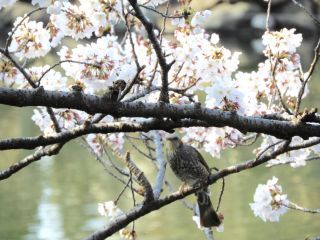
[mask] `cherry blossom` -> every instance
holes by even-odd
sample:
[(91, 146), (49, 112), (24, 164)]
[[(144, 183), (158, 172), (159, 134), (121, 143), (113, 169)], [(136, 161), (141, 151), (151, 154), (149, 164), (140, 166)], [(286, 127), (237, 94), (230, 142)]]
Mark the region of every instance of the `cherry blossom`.
[(22, 59), (23, 58), (35, 58), (43, 56), (47, 54), (51, 50), (50, 43), (50, 35), (48, 31), (43, 27), (43, 22), (29, 21), (29, 16), (23, 20), (23, 17), (18, 17), (14, 23), (14, 29), (17, 28), (12, 37), (12, 41), (9, 47), (9, 51), (13, 53), (18, 57)]
[(114, 201), (110, 201), (106, 202), (100, 203), (98, 205), (98, 210), (99, 214), (103, 216), (107, 216), (111, 219), (114, 219), (119, 216), (123, 214), (124, 214), (122, 210), (119, 209), (116, 205)]
[(20, 72), (13, 64), (11, 61), (1, 54), (0, 55), (0, 80), (3, 81), (4, 85), (7, 86), (11, 86), (15, 83), (20, 84), (23, 82), (24, 78), (22, 74)]
[[(88, 114), (81, 111), (68, 109), (53, 109), (53, 111), (56, 116), (58, 123), (62, 130), (68, 130), (73, 128), (83, 123), (88, 116)], [(56, 134), (53, 123), (49, 115), (44, 107), (39, 107), (33, 111), (34, 113), (32, 117), (31, 118), (44, 134), (46, 136), (52, 135)]]
[(132, 230), (129, 230), (128, 228), (124, 228), (120, 230), (119, 233), (121, 238), (124, 239), (134, 240), (137, 239), (137, 235), (136, 231)]
[[(55, 90), (66, 91), (68, 90), (67, 85), (67, 78), (62, 76), (62, 74), (52, 69), (49, 70), (50, 66), (46, 65), (42, 67), (33, 67), (28, 69), (27, 71), (32, 80), (37, 83), (44, 87), (45, 90)], [(39, 82), (38, 82), (40, 78), (41, 78), (40, 84)], [(42, 75), (45, 74), (44, 76)], [(22, 86), (24, 85), (23, 83)]]
[(62, 61), (69, 60), (77, 60), (79, 63), (69, 62), (62, 63), (62, 66), (66, 72), (66, 75), (71, 77), (78, 81), (83, 82), (88, 89), (86, 91), (92, 92), (98, 89), (100, 90), (112, 85), (113, 81), (121, 78), (126, 81), (132, 80), (136, 72), (136, 66), (122, 55), (122, 49), (118, 42), (116, 37), (109, 35), (104, 37), (99, 38), (96, 43), (93, 43), (85, 45), (80, 44), (75, 48), (71, 50), (64, 46), (58, 53)]
[[(306, 165), (306, 161), (305, 161), (311, 153), (310, 149), (297, 149), (299, 150), (294, 150), (280, 155), (275, 159), (270, 160), (267, 165), (268, 166), (273, 166), (271, 165), (285, 163), (289, 162), (291, 167), (299, 167), (304, 166)], [(261, 145), (258, 149), (260, 151), (271, 145), (275, 146), (269, 148), (269, 151), (274, 151), (278, 149), (279, 148), (279, 144), (275, 145), (274, 145), (275, 143), (279, 142), (279, 139), (276, 138), (271, 136), (265, 135), (263, 135), (263, 141)], [(303, 139), (299, 137), (293, 137), (291, 141), (291, 144), (299, 144), (303, 143)]]
[(268, 180), (266, 184), (259, 184), (254, 195), (254, 203), (251, 203), (250, 206), (256, 216), (260, 217), (264, 221), (278, 222), (281, 215), (287, 212), (288, 208), (283, 205), (288, 205), (287, 195), (283, 195), (281, 186), (277, 184), (278, 180), (275, 176), (270, 180)]
[(202, 149), (209, 153), (215, 157), (220, 158), (220, 152), (224, 149), (228, 147), (235, 147), (237, 142), (242, 138), (242, 134), (238, 131), (234, 129), (226, 127), (224, 128), (214, 128), (194, 127), (186, 128), (181, 131), (185, 134), (182, 139), (183, 142), (190, 144), (195, 147)]
[(61, 41), (65, 35), (64, 36), (64, 32), (59, 28), (57, 27), (52, 23), (56, 21), (57, 15), (53, 14), (51, 15), (50, 16), (50, 20), (47, 25), (47, 28), (50, 34), (50, 45), (53, 47), (57, 47), (61, 42)]
[(66, 36), (70, 36), (76, 40), (86, 38), (90, 38), (95, 30), (96, 30), (90, 18), (86, 13), (85, 9), (80, 6), (74, 5), (68, 2), (64, 2), (60, 13), (54, 16), (57, 16), (51, 19), (52, 24), (58, 29), (60, 29)]
[(289, 30), (285, 28), (279, 31), (267, 31), (262, 37), (262, 43), (266, 46), (266, 50), (264, 52), (266, 56), (272, 56), (278, 58), (282, 58), (287, 56), (296, 52), (296, 48), (300, 46), (302, 41), (302, 35), (300, 34), (295, 34), (295, 29), (291, 29)]

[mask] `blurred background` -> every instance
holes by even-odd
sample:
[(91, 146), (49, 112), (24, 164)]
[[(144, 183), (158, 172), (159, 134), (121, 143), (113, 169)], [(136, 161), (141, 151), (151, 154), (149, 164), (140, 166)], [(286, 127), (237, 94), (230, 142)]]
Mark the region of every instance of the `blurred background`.
[[(67, 144), (57, 156), (46, 158), (33, 164), (9, 178), (0, 182), (0, 239), (9, 240), (21, 239), (25, 240), (42, 239), (57, 240), (80, 239), (101, 228), (107, 223), (107, 218), (99, 216), (97, 208), (99, 202), (115, 200), (124, 186), (107, 174), (99, 163), (76, 140)], [(306, 167), (294, 169), (288, 166), (279, 166), (271, 168), (260, 167), (230, 176), (226, 180), (226, 187), (220, 210), (225, 217), (223, 234), (214, 232), (215, 239), (223, 240), (232, 239), (259, 239), (263, 240), (276, 239), (313, 239), (320, 234), (320, 216), (291, 210), (281, 218), (279, 223), (266, 223), (254, 216), (249, 206), (258, 183), (264, 183), (276, 175), (290, 201), (312, 209), (320, 207), (320, 183), (319, 179), (320, 167), (318, 161), (311, 161)], [(221, 40), (221, 44), (233, 51), (241, 51), (240, 69), (244, 71), (256, 70), (258, 63), (264, 60), (261, 50), (260, 39), (265, 27), (266, 4), (263, 0), (229, 1), (199, 1), (192, 2), (194, 10), (211, 8), (213, 13), (207, 24), (208, 31), (219, 33)], [(161, 239), (180, 240), (205, 239), (203, 234), (192, 220), (192, 212), (185, 208), (181, 202), (175, 202), (136, 221), (136, 229), (139, 239)], [(290, 1), (274, 0), (270, 22), (271, 29), (296, 28), (298, 33), (302, 33), (304, 38), (302, 46), (298, 50), (302, 57), (302, 61), (305, 72), (312, 59), (313, 49), (320, 33), (320, 29), (304, 11)], [(40, 131), (30, 119), (33, 108), (13, 108), (0, 105), (0, 138), (40, 135)], [(255, 146), (232, 149), (223, 152), (221, 159), (214, 159), (208, 155), (204, 154), (209, 165), (221, 168), (254, 158), (252, 151), (259, 143)], [(11, 7), (0, 11), (0, 42), (2, 46), (15, 18), (32, 9), (27, 1), (21, 1)], [(303, 103), (307, 107), (319, 107), (320, 97), (320, 74), (319, 66), (310, 83), (310, 93)], [(4, 169), (13, 163), (32, 153), (32, 151), (0, 151), (0, 169)], [(150, 179), (155, 179), (155, 167), (132, 148), (132, 157)], [(127, 190), (119, 201), (119, 207), (124, 211), (133, 207), (131, 192)], [(316, 0), (299, 1), (319, 19), (320, 3)], [(55, 55), (51, 55), (30, 64), (41, 65), (55, 63)], [(212, 187), (212, 200), (216, 205), (221, 186), (220, 181)], [(167, 174), (177, 190), (180, 183), (168, 168)], [(148, 15), (153, 19), (161, 25), (161, 20), (154, 15)], [(39, 14), (34, 16), (35, 19), (46, 19), (44, 15)], [(109, 239), (121, 239), (117, 232)], [(189, 196), (186, 201), (195, 202), (194, 196)], [(173, 29), (168, 28), (166, 33), (169, 38)], [(121, 25), (118, 30), (119, 35), (124, 34)]]

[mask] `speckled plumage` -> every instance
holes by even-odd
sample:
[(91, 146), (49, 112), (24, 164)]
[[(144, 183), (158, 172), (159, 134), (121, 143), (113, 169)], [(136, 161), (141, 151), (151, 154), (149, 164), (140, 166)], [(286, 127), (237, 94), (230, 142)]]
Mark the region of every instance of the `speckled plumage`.
[(207, 180), (209, 175), (209, 171), (208, 167), (203, 164), (199, 161), (199, 158), (202, 157), (196, 149), (191, 146), (182, 144), (174, 151), (167, 151), (167, 158), (171, 168), (177, 177), (182, 181), (189, 185), (193, 185), (198, 182), (203, 182)]
[[(171, 168), (177, 177), (182, 181), (191, 186), (200, 183), (207, 181), (210, 174), (210, 170), (209, 167), (198, 150), (193, 147), (189, 145), (183, 144), (181, 140), (175, 135), (168, 138), (166, 142), (166, 148), (167, 160)], [(199, 205), (200, 221), (201, 225), (205, 227), (219, 226), (221, 222), (217, 214), (213, 209), (208, 192), (207, 188), (205, 188), (200, 190), (196, 193), (198, 205)]]

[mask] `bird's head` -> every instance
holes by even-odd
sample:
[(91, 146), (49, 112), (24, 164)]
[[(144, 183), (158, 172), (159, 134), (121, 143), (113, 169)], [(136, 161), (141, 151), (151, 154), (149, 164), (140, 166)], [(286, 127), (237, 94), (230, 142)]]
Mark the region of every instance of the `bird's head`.
[(178, 148), (182, 145), (182, 141), (181, 140), (178, 136), (179, 135), (173, 134), (169, 135), (166, 139), (166, 142), (167, 148), (174, 148), (174, 149)]

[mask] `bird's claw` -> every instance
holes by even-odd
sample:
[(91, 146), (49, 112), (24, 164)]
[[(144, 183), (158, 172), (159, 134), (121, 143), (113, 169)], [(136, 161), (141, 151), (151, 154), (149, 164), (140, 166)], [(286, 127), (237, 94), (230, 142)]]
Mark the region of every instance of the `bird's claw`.
[(181, 195), (182, 194), (185, 192), (186, 188), (186, 184), (183, 182), (181, 186), (179, 187), (178, 191)]

